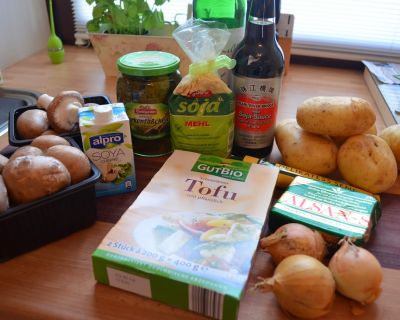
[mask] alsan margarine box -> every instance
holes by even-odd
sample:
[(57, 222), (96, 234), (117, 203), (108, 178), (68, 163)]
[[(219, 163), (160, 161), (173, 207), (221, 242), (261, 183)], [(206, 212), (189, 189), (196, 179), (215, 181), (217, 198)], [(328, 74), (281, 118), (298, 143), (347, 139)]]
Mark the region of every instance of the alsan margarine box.
[(270, 231), (273, 231), (281, 225), (292, 222), (298, 222), (323, 232), (338, 239), (346, 236), (355, 239), (356, 243), (360, 244), (368, 241), (372, 230), (376, 226), (381, 215), (381, 207), (379, 202), (373, 195), (341, 187), (333, 184), (304, 177), (296, 176), (287, 189), (273, 206), (269, 218), (269, 223)]
[(252, 261), (267, 214), (279, 170), (274, 168), (185, 151), (176, 150), (104, 239), (92, 255), (95, 278), (99, 282), (122, 289), (177, 307), (200, 313), (218, 319), (233, 319), (237, 317), (240, 299), (244, 292)]

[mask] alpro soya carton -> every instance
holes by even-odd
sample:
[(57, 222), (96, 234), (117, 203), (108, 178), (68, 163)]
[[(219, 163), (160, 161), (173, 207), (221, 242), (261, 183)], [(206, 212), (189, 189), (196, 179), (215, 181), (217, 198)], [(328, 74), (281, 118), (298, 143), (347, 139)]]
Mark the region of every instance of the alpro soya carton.
[(136, 181), (133, 150), (129, 122), (123, 103), (84, 107), (79, 109), (79, 123), (84, 151), (89, 158), (101, 172), (102, 176), (101, 180), (96, 185), (96, 195), (100, 197), (103, 196), (112, 195), (136, 190)]
[(176, 307), (186, 309), (219, 319), (236, 319), (238, 312), (240, 299), (244, 292), (252, 261), (267, 214), (278, 174), (278, 169), (210, 155), (203, 155), (187, 151), (175, 150), (163, 166), (117, 223), (109, 232), (92, 255), (95, 278), (99, 282), (133, 292)]

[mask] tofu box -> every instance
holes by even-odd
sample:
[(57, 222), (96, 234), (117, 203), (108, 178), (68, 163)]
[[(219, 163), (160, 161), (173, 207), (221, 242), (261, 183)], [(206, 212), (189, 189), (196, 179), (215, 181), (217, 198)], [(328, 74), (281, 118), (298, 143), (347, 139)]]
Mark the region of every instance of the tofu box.
[(94, 274), (98, 282), (132, 292), (170, 305), (202, 314), (217, 319), (237, 319), (240, 300), (243, 294), (263, 226), (266, 220), (279, 169), (185, 151), (176, 150), (171, 156), (113, 228), (109, 232), (92, 255)]

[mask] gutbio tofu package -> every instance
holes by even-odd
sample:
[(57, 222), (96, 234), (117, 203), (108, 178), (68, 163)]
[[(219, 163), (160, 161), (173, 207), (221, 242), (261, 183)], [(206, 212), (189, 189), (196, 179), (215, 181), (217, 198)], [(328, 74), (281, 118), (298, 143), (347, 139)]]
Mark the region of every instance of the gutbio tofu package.
[(180, 308), (186, 309), (219, 319), (233, 319), (237, 317), (239, 305), (250, 270), (252, 261), (269, 208), (278, 173), (278, 169), (255, 164), (185, 151), (176, 150), (117, 223), (105, 237), (92, 256), (95, 277), (99, 282), (135, 293)]

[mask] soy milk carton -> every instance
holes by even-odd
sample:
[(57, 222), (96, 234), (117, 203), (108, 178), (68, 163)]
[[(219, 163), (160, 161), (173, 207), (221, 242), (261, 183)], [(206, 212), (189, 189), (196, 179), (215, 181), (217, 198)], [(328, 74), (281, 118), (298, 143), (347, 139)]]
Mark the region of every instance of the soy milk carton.
[(79, 109), (79, 124), (84, 152), (102, 173), (102, 178), (96, 185), (96, 194), (98, 197), (134, 191), (136, 190), (136, 181), (133, 150), (129, 122), (123, 103), (112, 104), (84, 107)]

